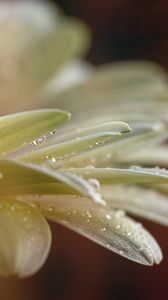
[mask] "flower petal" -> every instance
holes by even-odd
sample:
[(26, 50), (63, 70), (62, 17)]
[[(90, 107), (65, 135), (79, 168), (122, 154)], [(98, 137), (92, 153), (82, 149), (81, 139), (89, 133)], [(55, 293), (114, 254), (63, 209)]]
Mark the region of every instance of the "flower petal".
[(30, 111), (8, 115), (6, 116), (0, 117), (0, 140), (1, 138), (0, 151), (1, 156), (6, 155), (11, 152), (24, 147), (32, 142), (35, 145), (41, 144), (45, 139), (44, 135), (63, 124), (70, 116), (70, 114), (64, 111), (53, 109), (54, 110), (48, 109), (44, 109), (42, 110), (38, 110)]
[(113, 209), (122, 209), (128, 213), (160, 223), (160, 224), (168, 226), (168, 198), (164, 195), (153, 189), (147, 188), (140, 186), (134, 186), (126, 185), (128, 186), (120, 185), (101, 185), (101, 191), (102, 197), (106, 200), (107, 204)]
[[(101, 245), (133, 261), (146, 265), (152, 265), (161, 261), (162, 257), (161, 251), (158, 245), (152, 236), (139, 224), (124, 215), (122, 211), (116, 211), (111, 210), (107, 207), (103, 208), (103, 207), (93, 203), (89, 199), (71, 196), (61, 195), (63, 196), (44, 196), (35, 198), (41, 208), (42, 213), (49, 219), (57, 222), (92, 240)], [(29, 197), (26, 201), (32, 201)]]
[[(141, 102), (145, 100), (145, 105), (148, 109), (150, 115), (150, 108), (154, 113), (156, 107), (153, 105), (151, 100), (157, 99), (166, 92), (167, 88), (166, 83), (167, 79), (167, 75), (163, 69), (152, 63), (145, 61), (136, 61), (109, 64), (104, 66), (97, 67), (91, 76), (81, 84), (72, 87), (57, 95), (57, 89), (55, 92), (56, 97), (51, 98), (53, 106), (56, 98), (58, 107), (69, 109), (72, 113), (90, 110), (92, 115), (105, 110), (107, 114), (111, 109), (111, 114), (114, 118), (118, 111), (119, 112), (124, 111), (125, 118), (131, 111), (132, 117), (138, 110), (144, 113), (144, 107)], [(158, 107), (160, 107), (160, 101), (156, 101)], [(147, 98), (150, 101), (146, 101)], [(162, 111), (163, 113), (163, 106)]]
[(76, 195), (81, 195), (92, 198), (96, 202), (104, 205), (105, 203), (101, 196), (94, 185), (88, 181), (77, 175), (71, 174), (64, 172), (56, 172), (49, 169), (41, 166), (28, 164), (13, 160), (0, 159), (0, 169), (1, 173), (0, 184), (1, 195), (8, 195), (33, 194), (40, 195), (40, 193), (45, 194), (51, 187), (51, 193), (60, 194), (68, 193)]
[(127, 155), (129, 156), (130, 153), (136, 153), (139, 149), (143, 149), (148, 146), (148, 147), (156, 145), (158, 141), (161, 137), (162, 131), (168, 130), (163, 126), (165, 125), (154, 123), (145, 125), (138, 123), (139, 124), (131, 123), (132, 133), (126, 133), (120, 136), (115, 136), (110, 144), (108, 144), (103, 147), (93, 149), (93, 151), (81, 153), (81, 154), (66, 161), (64, 165), (67, 167), (84, 167), (89, 165), (93, 165), (96, 167), (107, 167), (116, 165), (119, 166), (126, 161), (127, 163)]
[(19, 201), (4, 199), (0, 199), (0, 238), (1, 242), (0, 247), (0, 274), (5, 276), (16, 275), (20, 277), (26, 277), (31, 275), (38, 271), (44, 263), (48, 255), (50, 249), (51, 241), (51, 235), (49, 227), (45, 220), (37, 210), (30, 206), (26, 204)]
[(106, 184), (114, 184), (118, 183), (131, 184), (145, 184), (143, 185), (162, 184), (168, 182), (168, 172), (167, 170), (158, 168), (159, 167), (153, 168), (142, 168), (138, 166), (133, 166), (128, 169), (112, 168), (95, 168), (91, 166), (86, 167), (88, 168), (79, 168), (61, 169), (60, 172), (67, 172), (81, 176), (86, 179), (93, 178), (95, 178), (101, 182), (99, 183)]
[[(38, 163), (42, 163), (47, 161), (51, 163), (51, 167), (57, 167), (66, 160), (79, 154), (85, 151), (88, 151), (109, 143), (112, 141), (113, 136), (120, 135), (122, 133), (130, 131), (129, 127), (126, 123), (120, 122), (113, 122), (105, 125), (93, 127), (89, 131), (97, 131), (93, 134), (90, 134), (86, 136), (82, 137), (78, 137), (69, 141), (62, 143), (56, 144), (40, 149), (35, 152), (31, 152), (25, 156), (19, 159), (26, 161)], [(86, 131), (87, 133), (87, 128)]]
[(30, 101), (44, 84), (56, 73), (58, 72), (65, 63), (75, 56), (84, 52), (88, 43), (88, 31), (84, 24), (74, 18), (66, 18), (55, 5), (46, 4), (41, 1), (33, 2), (35, 1), (2, 1), (0, 4), (1, 17), (0, 30), (0, 54), (1, 76), (0, 87), (1, 93), (0, 102), (1, 112), (14, 112), (24, 108), (32, 108), (36, 102)]

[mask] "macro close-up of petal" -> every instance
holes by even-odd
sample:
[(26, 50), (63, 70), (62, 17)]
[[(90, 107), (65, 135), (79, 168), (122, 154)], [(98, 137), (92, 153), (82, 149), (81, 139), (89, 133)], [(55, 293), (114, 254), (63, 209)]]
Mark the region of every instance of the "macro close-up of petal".
[[(56, 246), (52, 241), (59, 230), (71, 230), (73, 235), (78, 234), (116, 254), (138, 264), (148, 266), (158, 265), (166, 255), (154, 231), (150, 229), (149, 221), (168, 227), (168, 100), (167, 71), (160, 65), (145, 59), (135, 59), (98, 65), (94, 65), (85, 58), (91, 38), (89, 26), (76, 17), (68, 16), (56, 5), (42, 1), (1, 1), (0, 6), (0, 160), (0, 276), (26, 278), (38, 272), (50, 257), (54, 258)], [(62, 253), (77, 253), (82, 250), (72, 248), (70, 235)]]

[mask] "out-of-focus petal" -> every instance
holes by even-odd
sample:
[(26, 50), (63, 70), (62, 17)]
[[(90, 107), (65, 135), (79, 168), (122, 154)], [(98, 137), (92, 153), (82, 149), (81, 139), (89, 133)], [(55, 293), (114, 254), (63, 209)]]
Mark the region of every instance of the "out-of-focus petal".
[[(124, 215), (123, 211), (114, 211), (107, 207), (103, 208), (103, 207), (95, 204), (86, 198), (61, 195), (63, 196), (43, 196), (36, 199), (41, 208), (42, 213), (49, 219), (57, 222), (73, 230), (107, 248), (133, 261), (146, 265), (152, 265), (161, 261), (162, 257), (161, 251), (158, 245), (152, 236), (139, 224)], [(27, 201), (32, 201), (28, 196)]]
[(5, 276), (9, 276), (14, 275), (21, 277), (26, 277), (31, 275), (38, 271), (44, 263), (48, 255), (50, 249), (51, 241), (51, 235), (49, 227), (42, 215), (38, 211), (32, 207), (26, 204), (19, 201), (4, 199), (0, 201), (0, 270), (0, 274)]
[(81, 54), (86, 50), (89, 40), (88, 28), (81, 22), (74, 18), (66, 18), (55, 5), (46, 4), (42, 1), (19, 1), (2, 1), (0, 4), (0, 94), (1, 112), (15, 112), (22, 109), (34, 107), (34, 101), (30, 101), (39, 91), (42, 86), (54, 75), (72, 58)]
[(114, 209), (122, 209), (127, 212), (133, 215), (148, 219), (161, 224), (168, 226), (168, 201), (167, 196), (153, 189), (147, 188), (140, 186), (134, 186), (126, 185), (128, 186), (120, 185), (102, 185), (101, 190), (102, 195), (110, 207)]
[[(127, 121), (127, 114), (132, 114), (132, 117), (138, 111), (144, 114), (148, 110), (148, 118), (152, 117), (152, 114), (158, 115), (161, 110), (164, 114), (163, 105), (161, 105), (167, 101), (161, 102), (157, 99), (165, 94), (166, 94), (167, 88), (167, 74), (163, 69), (152, 63), (145, 61), (135, 61), (119, 62), (98, 67), (93, 70), (92, 76), (89, 76), (88, 80), (64, 91), (57, 96), (57, 89), (55, 93), (57, 101), (55, 102), (55, 97), (52, 97), (50, 106), (56, 103), (59, 108), (63, 108), (70, 109), (72, 113), (77, 112), (90, 111), (90, 115), (91, 117), (99, 113), (101, 115), (103, 111), (107, 113), (111, 112), (111, 117), (115, 118), (116, 114), (123, 112), (126, 118), (121, 120)], [(145, 101), (145, 109), (143, 104)], [(156, 105), (153, 104), (154, 101)]]

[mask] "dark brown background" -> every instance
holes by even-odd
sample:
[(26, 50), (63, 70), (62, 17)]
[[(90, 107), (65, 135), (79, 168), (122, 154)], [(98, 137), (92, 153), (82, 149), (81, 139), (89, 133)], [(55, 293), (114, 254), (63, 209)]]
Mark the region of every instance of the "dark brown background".
[(89, 24), (93, 32), (93, 42), (89, 57), (93, 62), (98, 63), (106, 62), (114, 60), (118, 60), (136, 58), (145, 58), (153, 60), (162, 64), (168, 66), (168, 0), (107, 0), (57, 0), (56, 2), (63, 8), (67, 14), (79, 16), (81, 18)]

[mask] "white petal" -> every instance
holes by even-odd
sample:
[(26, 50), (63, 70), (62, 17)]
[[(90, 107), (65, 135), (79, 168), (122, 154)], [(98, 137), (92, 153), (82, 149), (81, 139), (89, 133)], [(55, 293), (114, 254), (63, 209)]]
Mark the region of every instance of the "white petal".
[(31, 275), (38, 271), (44, 263), (48, 255), (50, 249), (51, 241), (51, 235), (49, 227), (45, 220), (37, 210), (26, 204), (19, 201), (11, 200), (0, 200), (0, 269), (0, 274), (4, 276), (16, 275), (20, 277), (26, 277)]
[(153, 189), (147, 188), (140, 186), (135, 186), (113, 185), (103, 185), (101, 188), (101, 192), (103, 197), (111, 208), (116, 209), (122, 209), (134, 215), (154, 221), (164, 225), (168, 226), (168, 197), (157, 191)]
[(116, 212), (111, 210), (107, 207), (104, 208), (94, 203), (90, 199), (72, 196), (67, 196), (43, 196), (37, 199), (36, 199), (40, 205), (43, 213), (48, 219), (55, 221), (73, 230), (107, 248), (133, 261), (146, 265), (152, 265), (155, 263), (159, 264), (163, 256), (157, 243), (151, 235), (146, 230), (142, 228), (141, 224), (138, 224), (131, 219), (125, 216), (123, 212), (119, 211)]

